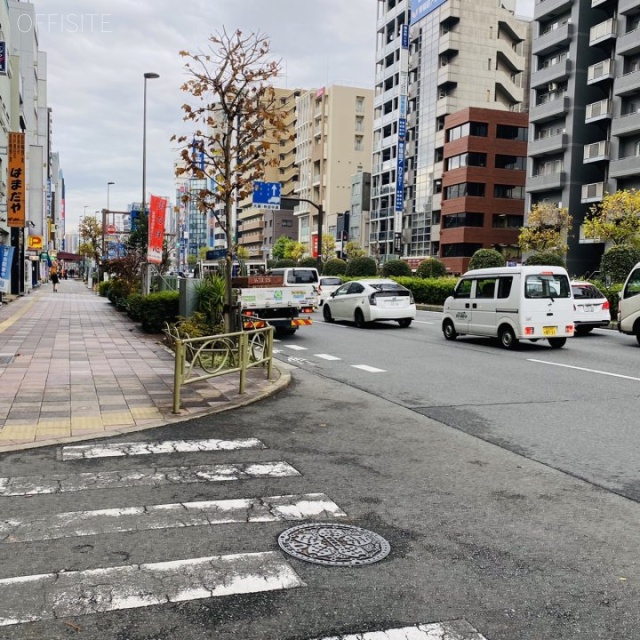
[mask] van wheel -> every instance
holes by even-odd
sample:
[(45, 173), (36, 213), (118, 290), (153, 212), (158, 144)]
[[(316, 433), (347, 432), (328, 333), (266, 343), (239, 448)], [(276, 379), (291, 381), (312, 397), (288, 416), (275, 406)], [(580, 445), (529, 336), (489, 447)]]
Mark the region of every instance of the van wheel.
[(549, 338), (548, 340), (551, 347), (551, 348), (556, 349), (562, 348), (566, 343), (566, 338)]
[(457, 337), (457, 333), (453, 324), (452, 320), (445, 320), (443, 324), (442, 328), (445, 340), (454, 341)]
[(398, 320), (399, 327), (405, 328), (409, 327), (412, 323), (412, 319), (410, 318), (405, 318)]
[(366, 326), (363, 313), (360, 309), (356, 309), (356, 310), (354, 314), (354, 321), (357, 328), (365, 328)]
[(637, 328), (635, 335), (639, 346), (640, 344), (640, 327)]
[(499, 338), (502, 346), (507, 349), (512, 350), (516, 349), (519, 345), (519, 340), (517, 339), (513, 330), (509, 325), (504, 326), (500, 329)]
[(323, 308), (323, 317), (324, 321), (328, 323), (332, 323), (334, 321), (329, 307), (328, 305), (324, 305)]

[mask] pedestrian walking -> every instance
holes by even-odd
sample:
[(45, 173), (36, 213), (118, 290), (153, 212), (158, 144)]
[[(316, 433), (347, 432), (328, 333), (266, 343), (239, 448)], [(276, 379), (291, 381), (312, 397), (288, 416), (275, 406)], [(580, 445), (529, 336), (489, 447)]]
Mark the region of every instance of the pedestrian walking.
[(53, 287), (53, 292), (57, 292), (58, 291), (57, 286), (59, 282), (59, 278), (57, 270), (57, 268), (54, 264), (51, 268), (50, 273), (50, 279), (52, 283)]

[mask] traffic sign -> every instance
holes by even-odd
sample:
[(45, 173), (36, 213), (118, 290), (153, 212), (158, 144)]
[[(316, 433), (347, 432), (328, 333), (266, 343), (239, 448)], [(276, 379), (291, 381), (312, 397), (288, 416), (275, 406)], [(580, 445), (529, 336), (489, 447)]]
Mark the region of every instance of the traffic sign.
[(108, 234), (115, 234), (117, 230), (116, 226), (113, 224), (109, 224), (106, 228), (107, 235)]
[(281, 184), (277, 182), (266, 182), (256, 181), (254, 183), (253, 200), (252, 200), (254, 208), (267, 209), (281, 209)]

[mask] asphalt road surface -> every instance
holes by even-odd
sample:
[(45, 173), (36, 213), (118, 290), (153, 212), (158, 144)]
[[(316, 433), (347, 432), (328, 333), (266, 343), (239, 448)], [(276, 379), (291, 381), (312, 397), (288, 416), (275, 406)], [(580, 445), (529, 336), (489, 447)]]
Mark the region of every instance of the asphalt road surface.
[[(434, 410), (499, 411), (497, 383), (508, 385), (501, 404), (518, 403), (520, 417), (532, 426), (543, 409), (551, 414), (566, 401), (577, 405), (576, 390), (562, 382), (555, 367), (529, 362), (527, 358), (580, 360), (584, 347), (554, 353), (540, 346), (512, 354), (476, 341), (445, 344), (434, 325), (364, 331), (317, 324), (308, 332), (277, 344), (280, 350), (297, 358), (293, 385), (277, 397), (236, 411), (82, 446), (57, 447), (0, 455), (0, 639), (17, 640), (84, 638), (95, 640), (305, 640), (345, 638), (363, 640), (616, 640), (637, 638), (640, 627), (640, 566), (636, 560), (640, 514), (637, 503), (533, 460), (424, 415)], [(390, 555), (373, 565), (345, 567), (310, 564), (280, 550), (277, 536), (299, 523), (353, 524), (382, 536), (390, 544)], [(520, 385), (514, 377), (539, 367), (545, 372)], [(336, 551), (335, 541), (323, 546), (316, 536), (304, 543)], [(616, 348), (637, 354), (637, 348), (615, 341)], [(586, 389), (580, 396), (592, 411), (591, 395)], [(455, 370), (469, 382), (452, 379)]]

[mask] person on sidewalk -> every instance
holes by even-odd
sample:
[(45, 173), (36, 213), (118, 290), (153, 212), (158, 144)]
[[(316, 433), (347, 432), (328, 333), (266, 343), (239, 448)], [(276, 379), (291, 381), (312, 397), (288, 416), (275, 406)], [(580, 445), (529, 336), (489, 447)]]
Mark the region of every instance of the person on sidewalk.
[(57, 292), (58, 291), (57, 286), (59, 282), (59, 278), (56, 265), (51, 266), (50, 275), (50, 279), (52, 283), (53, 287), (53, 292)]

